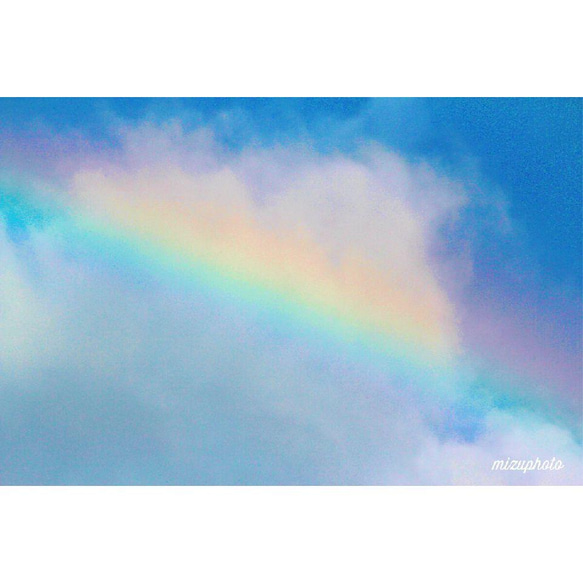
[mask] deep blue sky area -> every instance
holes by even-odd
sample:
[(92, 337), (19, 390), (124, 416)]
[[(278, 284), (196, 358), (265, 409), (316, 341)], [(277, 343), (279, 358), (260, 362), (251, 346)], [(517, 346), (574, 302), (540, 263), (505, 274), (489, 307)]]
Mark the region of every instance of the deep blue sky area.
[(453, 100), (432, 100), (430, 107), (443, 136), (457, 135), (469, 151), (480, 160), (481, 169), (491, 180), (500, 185), (511, 201), (511, 215), (522, 223), (526, 229), (530, 244), (536, 251), (541, 264), (547, 273), (570, 279), (569, 274), (581, 281), (582, 220), (582, 100), (560, 99), (499, 99)]
[(37, 125), (57, 131), (78, 131), (95, 139), (107, 139), (107, 120), (114, 118), (131, 121), (149, 118), (166, 119), (178, 116), (194, 126), (216, 121), (223, 112), (229, 114), (222, 127), (224, 140), (233, 148), (242, 147), (252, 138), (257, 144), (308, 138), (315, 148), (349, 150), (368, 140), (374, 140), (411, 157), (426, 157), (452, 165), (464, 157), (475, 159), (482, 174), (492, 185), (499, 186), (509, 199), (511, 217), (523, 228), (528, 244), (545, 276), (580, 289), (582, 273), (582, 99), (464, 99), (319, 99), (123, 99), (4, 99), (0, 100), (0, 140), (4, 131), (17, 132), (24, 128), (31, 132)]

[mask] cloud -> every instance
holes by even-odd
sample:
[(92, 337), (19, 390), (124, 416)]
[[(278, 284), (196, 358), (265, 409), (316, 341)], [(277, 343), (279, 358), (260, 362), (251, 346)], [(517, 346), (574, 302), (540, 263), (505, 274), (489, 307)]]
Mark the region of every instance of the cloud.
[[(434, 437), (430, 438), (425, 448), (416, 460), (422, 473), (430, 483), (464, 485), (480, 484), (485, 485), (580, 485), (583, 479), (583, 464), (581, 447), (567, 430), (547, 422), (528, 411), (517, 411), (513, 412), (494, 410), (486, 416), (482, 433), (476, 441), (470, 443), (451, 440), (441, 442)], [(536, 461), (537, 458), (543, 461), (561, 460), (563, 468), (559, 470), (511, 471), (492, 470), (493, 463), (497, 460)]]
[(26, 253), (9, 242), (5, 224), (0, 222), (0, 262), (2, 266), (0, 282), (0, 296), (2, 300), (0, 314), (0, 344), (2, 348), (0, 363), (5, 374), (20, 374), (28, 368), (36, 366), (47, 352), (44, 348), (43, 338), (54, 324), (51, 307), (36, 293), (34, 280), (25, 268)]
[(466, 252), (448, 249), (442, 239), (474, 203), (464, 185), (425, 163), (413, 163), (372, 143), (351, 154), (321, 154), (301, 145), (244, 148), (235, 152), (223, 147), (210, 128), (187, 131), (179, 122), (151, 123), (116, 128), (120, 146), (110, 150), (87, 150), (73, 168), (61, 169), (57, 183), (66, 185), (57, 202), (64, 210), (59, 219), (30, 227), (27, 239), (14, 243), (4, 232), (0, 240), (1, 275), (0, 288), (3, 389), (0, 405), (3, 432), (0, 481), (6, 483), (250, 483), (312, 484), (489, 482), (523, 479), (489, 472), (492, 460), (520, 449), (520, 455), (562, 455), (572, 468), (581, 449), (566, 431), (543, 420), (530, 423), (530, 412), (484, 412), (475, 441), (458, 431), (444, 436), (439, 432), (459, 403), (412, 378), (391, 374), (347, 357), (341, 343), (333, 346), (265, 317), (264, 307), (203, 286), (189, 286), (144, 263), (128, 265), (104, 245), (87, 251), (67, 229), (77, 213), (98, 217), (158, 249), (178, 248), (178, 255), (201, 254), (223, 269), (301, 298), (305, 306), (350, 311), (371, 325), (396, 311), (417, 339), (439, 344), (453, 364), (466, 357), (458, 299), (472, 277), (472, 249), (467, 239), (457, 239)]

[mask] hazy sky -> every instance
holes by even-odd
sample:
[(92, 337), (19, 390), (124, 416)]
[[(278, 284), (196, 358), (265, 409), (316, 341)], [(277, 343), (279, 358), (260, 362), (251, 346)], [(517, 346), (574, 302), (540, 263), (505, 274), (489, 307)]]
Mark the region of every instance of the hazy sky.
[[(177, 100), (1, 99), (0, 114), (0, 484), (396, 484), (581, 483), (582, 301), (581, 149), (582, 101), (573, 99), (183, 99)], [(566, 467), (560, 471), (492, 472), (493, 460), (508, 459), (561, 459)]]

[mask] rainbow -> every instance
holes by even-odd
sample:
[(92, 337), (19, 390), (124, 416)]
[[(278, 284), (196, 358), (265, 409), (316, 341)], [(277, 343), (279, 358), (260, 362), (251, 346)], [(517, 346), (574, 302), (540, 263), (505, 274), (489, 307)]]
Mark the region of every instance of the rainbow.
[[(460, 354), (450, 331), (435, 314), (435, 305), (409, 290), (395, 277), (359, 256), (349, 257), (335, 264), (305, 231), (277, 231), (261, 224), (244, 206), (225, 207), (207, 199), (197, 202), (125, 195), (106, 189), (97, 189), (72, 196), (18, 186), (16, 196), (44, 216), (50, 217), (45, 228), (53, 230), (75, 257), (90, 256), (130, 270), (145, 270), (163, 279), (205, 292), (217, 300), (242, 309), (253, 307), (268, 325), (288, 331), (303, 342), (324, 351), (332, 358), (347, 358), (382, 374), (405, 381), (409, 389), (446, 403), (470, 403), (474, 411), (491, 407), (521, 407), (551, 415), (565, 424), (578, 427), (577, 415), (565, 403), (556, 407), (557, 393), (506, 371), (483, 368), (476, 357)], [(14, 185), (2, 189), (15, 192)]]

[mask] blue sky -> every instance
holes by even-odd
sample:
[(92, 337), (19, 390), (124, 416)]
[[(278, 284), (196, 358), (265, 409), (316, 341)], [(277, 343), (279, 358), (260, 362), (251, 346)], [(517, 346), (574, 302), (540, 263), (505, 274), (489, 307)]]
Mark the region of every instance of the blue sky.
[(582, 266), (581, 256), (582, 240), (581, 215), (582, 153), (581, 149), (582, 103), (580, 99), (511, 98), (495, 99), (410, 99), (402, 98), (387, 100), (324, 98), (302, 99), (208, 99), (72, 99), (0, 100), (0, 113), (3, 127), (15, 129), (37, 125), (45, 125), (58, 131), (77, 131), (97, 139), (109, 139), (106, 120), (111, 117), (135, 121), (143, 118), (166, 119), (179, 116), (192, 126), (212, 122), (222, 113), (230, 113), (231, 120), (223, 127), (225, 141), (234, 149), (258, 141), (264, 144), (308, 138), (321, 151), (349, 150), (361, 141), (374, 140), (409, 156), (431, 159), (447, 168), (454, 168), (467, 156), (474, 157), (484, 178), (503, 189), (510, 202), (510, 212), (513, 220), (524, 227), (529, 246), (547, 277), (581, 288)]

